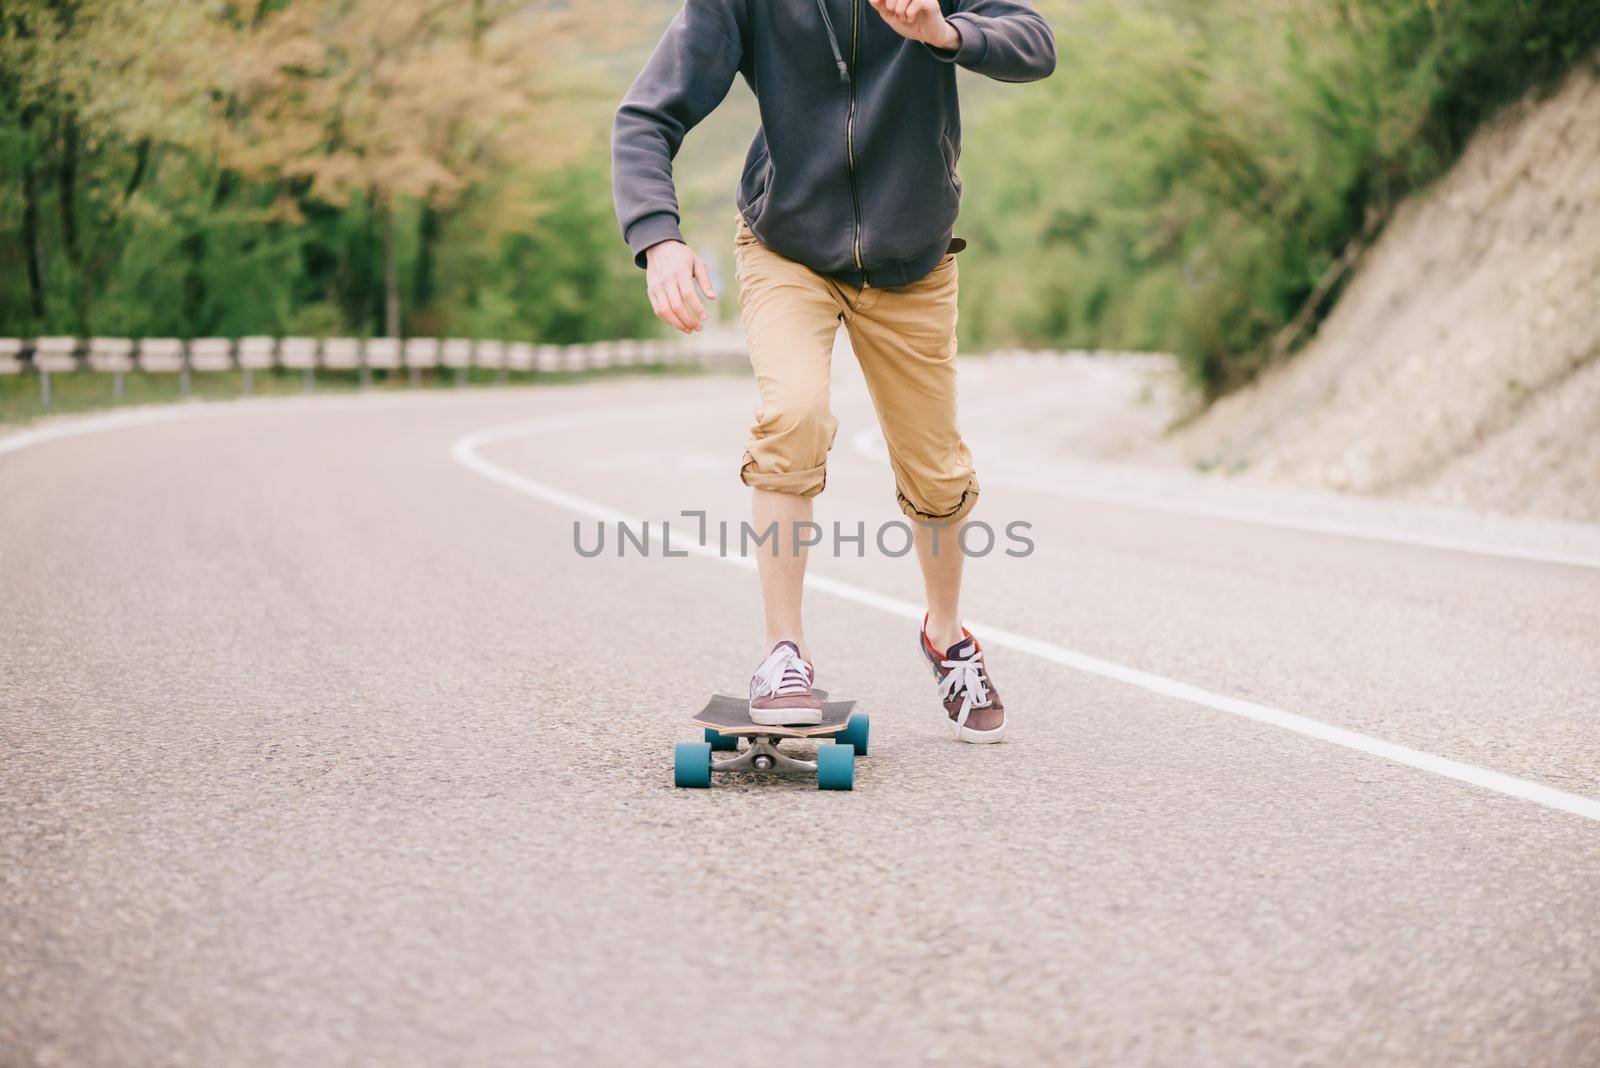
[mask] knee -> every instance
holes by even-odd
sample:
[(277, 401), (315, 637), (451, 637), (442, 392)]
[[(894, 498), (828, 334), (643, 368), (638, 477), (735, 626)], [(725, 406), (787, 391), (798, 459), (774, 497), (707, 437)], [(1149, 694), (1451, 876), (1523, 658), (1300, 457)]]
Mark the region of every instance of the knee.
[(762, 407), (760, 429), (763, 435), (781, 438), (799, 443), (806, 443), (825, 452), (831, 445), (837, 424), (831, 413), (826, 394), (794, 395), (775, 398), (773, 403)]
[(748, 443), (741, 478), (748, 486), (811, 497), (821, 491), (825, 483), (826, 458), (832, 444), (837, 424), (830, 412), (825, 392), (812, 396), (790, 396), (784, 399), (772, 398), (762, 406)]

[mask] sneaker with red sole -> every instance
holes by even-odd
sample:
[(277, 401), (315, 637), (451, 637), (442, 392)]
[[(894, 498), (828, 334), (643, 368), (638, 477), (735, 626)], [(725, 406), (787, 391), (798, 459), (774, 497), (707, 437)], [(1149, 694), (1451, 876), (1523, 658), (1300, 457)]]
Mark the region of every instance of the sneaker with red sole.
[(979, 744), (999, 742), (1004, 738), (1006, 724), (1004, 706), (985, 665), (981, 648), (972, 633), (963, 628), (964, 637), (940, 655), (926, 636), (926, 618), (919, 634), (919, 645), (933, 672), (950, 728), (957, 740)]

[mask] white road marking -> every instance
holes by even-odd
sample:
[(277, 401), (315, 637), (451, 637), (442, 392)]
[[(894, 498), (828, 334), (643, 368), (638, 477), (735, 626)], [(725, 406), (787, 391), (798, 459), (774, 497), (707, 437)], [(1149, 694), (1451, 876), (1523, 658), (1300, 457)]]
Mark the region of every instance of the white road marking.
[[(1036, 638), (975, 621), (968, 625), (980, 633), (985, 643), (1010, 648), (1072, 669), (1120, 682), (1152, 693), (1234, 715), (1436, 775), (1591, 820), (1600, 821), (1600, 800), (1584, 797), (1335, 726), (1266, 705), (1219, 694), (1169, 678), (1111, 662)], [(485, 430), (459, 438), (452, 446), (452, 457), (469, 470), (530, 497), (594, 519), (637, 526), (645, 520), (527, 477), (477, 455), (478, 448), (542, 433), (638, 417), (637, 413), (610, 412), (539, 419)], [(805, 584), (811, 588), (906, 619), (921, 622), (924, 608), (917, 604), (871, 591), (847, 582), (808, 572)], [(715, 546), (686, 544), (683, 549), (748, 570), (755, 570), (754, 559), (721, 555)]]
[[(1591, 820), (1600, 821), (1600, 801), (1378, 739), (1275, 708), (1214, 693), (1180, 682), (1097, 658), (1042, 640), (976, 622), (986, 641), (1145, 690), (1256, 721)], [(615, 410), (548, 417), (482, 431), (456, 440), (451, 455), (470, 470), (533, 498), (603, 521), (638, 524), (638, 518), (512, 472), (475, 454), (478, 448), (535, 434), (663, 415), (661, 407)], [(0, 438), (0, 455), (47, 442), (135, 426), (250, 411), (277, 411), (304, 406), (325, 409), (372, 403), (372, 399), (262, 399), (254, 401), (144, 409), (97, 416)], [(812, 572), (806, 582), (812, 588), (907, 619), (921, 621), (922, 607)], [(714, 548), (687, 545), (688, 550), (752, 571), (753, 559), (720, 556)], [(403, 398), (384, 398), (402, 404)]]
[[(1360, 524), (1194, 502), (1179, 501), (1140, 495), (1101, 491), (1034, 480), (983, 475), (983, 483), (1084, 502), (1273, 528), (1525, 561), (1593, 569), (1600, 569), (1599, 557), (1369, 526)], [(868, 427), (851, 435), (851, 448), (857, 455), (887, 462), (887, 452), (879, 432)]]
[(88, 417), (16, 433), (0, 438), (0, 455), (53, 441), (140, 425), (172, 422), (212, 414), (214, 410), (201, 403), (190, 407), (178, 408), (162, 407), (132, 410)]
[[(59, 422), (0, 436), (0, 455), (52, 442), (134, 427), (244, 414), (338, 411), (376, 406), (397, 407), (443, 405), (460, 398), (450, 393), (417, 392), (384, 395), (308, 394), (293, 396), (267, 396), (217, 400), (194, 399), (173, 404), (156, 405), (92, 414), (59, 416)], [(482, 396), (483, 390), (471, 390), (470, 394)]]
[[(462, 399), (507, 398), (540, 387), (477, 387), (461, 390), (366, 394), (309, 394), (210, 400), (196, 398), (183, 402), (80, 415), (63, 414), (46, 425), (0, 436), (0, 456), (42, 444), (128, 428), (244, 414), (311, 413), (375, 408), (447, 406)], [(613, 419), (619, 410), (564, 417), (578, 419), (581, 425)], [(648, 418), (663, 412), (658, 404), (628, 409), (637, 418)], [(698, 412), (707, 402), (690, 400), (672, 409), (672, 414)], [(709, 410), (726, 412), (726, 404), (719, 401)]]

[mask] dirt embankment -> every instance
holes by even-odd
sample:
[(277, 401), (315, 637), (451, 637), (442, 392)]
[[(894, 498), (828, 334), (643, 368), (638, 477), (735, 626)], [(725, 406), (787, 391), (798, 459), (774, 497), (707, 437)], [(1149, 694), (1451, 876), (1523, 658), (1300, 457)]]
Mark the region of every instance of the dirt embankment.
[(1332, 313), (1303, 352), (1171, 436), (1171, 443), (1193, 465), (1234, 475), (1577, 520), (1600, 521), (1600, 79), (1587, 67), (1573, 74), (1555, 95), (1510, 107), (1475, 136), (1459, 163), (1440, 181), (1402, 207), (1366, 256)]

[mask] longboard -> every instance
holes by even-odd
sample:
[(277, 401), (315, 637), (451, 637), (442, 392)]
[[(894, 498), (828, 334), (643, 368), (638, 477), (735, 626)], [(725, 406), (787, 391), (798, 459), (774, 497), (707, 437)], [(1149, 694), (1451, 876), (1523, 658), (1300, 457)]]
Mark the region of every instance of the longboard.
[[(703, 729), (705, 741), (679, 743), (675, 749), (674, 782), (677, 787), (709, 787), (713, 772), (746, 771), (764, 773), (778, 770), (799, 771), (815, 774), (819, 788), (829, 790), (853, 790), (855, 757), (867, 754), (870, 717), (855, 711), (856, 701), (828, 701), (825, 691), (813, 691), (822, 702), (822, 718), (818, 724), (770, 726), (752, 721), (747, 699), (715, 694), (692, 722)], [(802, 759), (779, 749), (782, 740), (814, 738), (831, 744), (819, 745), (815, 760)], [(717, 752), (735, 754), (718, 758)]]
[(856, 701), (828, 701), (826, 691), (814, 691), (823, 702), (821, 720), (818, 724), (773, 726), (758, 724), (751, 719), (747, 700), (725, 695), (714, 695), (692, 722), (704, 728), (716, 731), (724, 735), (743, 736), (759, 735), (777, 738), (802, 738), (833, 734), (845, 729)]

